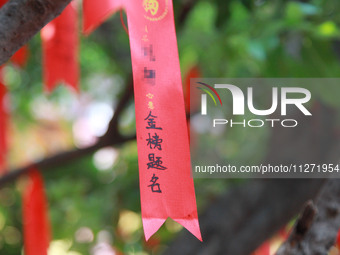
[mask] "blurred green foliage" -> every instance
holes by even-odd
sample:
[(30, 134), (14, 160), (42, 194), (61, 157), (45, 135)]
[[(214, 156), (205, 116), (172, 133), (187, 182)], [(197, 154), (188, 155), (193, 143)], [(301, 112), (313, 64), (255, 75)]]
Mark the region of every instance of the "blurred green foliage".
[[(198, 0), (193, 6), (182, 24), (178, 24), (184, 1), (174, 0), (181, 70), (184, 77), (192, 66), (198, 65), (205, 77), (340, 77), (340, 27), (340, 2), (336, 0), (285, 1), (281, 0), (268, 1), (262, 0), (227, 1), (223, 0), (212, 1)], [(60, 240), (65, 250), (73, 250), (58, 254), (90, 254), (94, 246), (106, 236), (117, 251), (127, 254), (159, 254), (180, 229), (177, 225), (170, 221), (154, 237), (151, 243), (145, 244), (141, 225), (136, 142), (129, 142), (117, 149), (118, 156), (113, 165), (103, 170), (99, 170), (92, 155), (44, 173), (54, 240)], [(89, 102), (106, 102), (112, 105), (116, 104), (131, 75), (131, 64), (128, 37), (123, 29), (117, 13), (90, 36), (81, 38), (80, 58), (81, 70), (81, 92)], [(37, 107), (46, 107), (36, 102), (47, 102), (57, 109), (70, 105), (79, 98), (66, 89), (61, 87), (50, 95), (43, 94), (40, 37), (36, 36), (29, 44), (30, 56), (26, 69), (21, 70), (10, 65), (6, 67), (6, 84), (10, 93), (10, 110), (12, 125), (16, 131), (13, 135), (17, 135), (27, 151), (43, 145), (40, 144), (28, 144), (23, 142), (42, 122), (34, 113)], [(22, 253), (22, 241), (21, 200), (22, 180), (0, 189), (0, 254), (12, 255)], [(200, 213), (220, 193), (237, 181), (206, 179), (194, 180)], [(132, 104), (124, 113), (120, 125), (125, 133), (134, 133), (134, 109)], [(318, 95), (324, 103), (339, 107), (340, 86), (336, 91), (319, 91)], [(60, 115), (55, 119), (63, 124), (62, 135), (72, 137), (73, 117)], [(24, 162), (17, 147), (12, 146), (10, 153), (11, 165), (18, 166)], [(240, 145), (235, 141), (242, 141), (243, 133), (234, 133), (235, 140), (223, 148), (231, 153)], [(256, 149), (256, 139), (247, 140), (247, 155), (252, 154)], [(82, 240), (80, 233), (86, 228), (89, 237)], [(256, 157), (261, 158), (265, 154), (265, 149), (256, 151)], [(125, 218), (134, 223), (130, 226), (124, 226)], [(50, 151), (45, 151), (38, 156), (49, 155)], [(28, 135), (18, 136), (22, 132)]]

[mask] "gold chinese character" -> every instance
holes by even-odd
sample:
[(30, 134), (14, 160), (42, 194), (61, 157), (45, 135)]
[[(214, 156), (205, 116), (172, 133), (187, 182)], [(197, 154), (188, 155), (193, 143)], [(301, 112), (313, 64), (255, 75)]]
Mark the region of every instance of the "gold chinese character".
[(149, 101), (151, 102), (148, 102), (148, 108), (152, 110), (154, 109), (154, 105), (153, 102)]
[(144, 0), (143, 3), (143, 7), (147, 13), (149, 10), (150, 12), (153, 16), (157, 14), (159, 6), (159, 4), (157, 0)]
[(155, 96), (154, 95), (150, 93), (149, 93), (145, 96), (151, 99)]

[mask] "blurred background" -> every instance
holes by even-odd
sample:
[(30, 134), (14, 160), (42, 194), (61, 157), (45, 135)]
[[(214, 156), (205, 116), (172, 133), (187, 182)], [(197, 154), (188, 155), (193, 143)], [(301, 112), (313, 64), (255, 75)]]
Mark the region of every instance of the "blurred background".
[[(190, 77), (319, 77), (340, 77), (340, 2), (336, 0), (285, 1), (247, 0), (238, 1), (174, 0), (175, 20), (184, 90), (188, 91)], [(4, 67), (4, 81), (9, 91), (7, 108), (10, 116), (9, 141), (9, 160), (11, 169), (75, 147), (82, 148), (92, 145), (106, 130), (121, 96), (131, 79), (131, 63), (128, 37), (122, 26), (118, 12), (89, 37), (81, 36), (80, 57), (81, 73), (80, 91), (78, 95), (61, 85), (49, 95), (43, 93), (40, 35), (35, 36), (28, 45), (29, 51), (28, 62), (24, 68), (9, 64)], [(161, 254), (183, 227), (170, 220), (145, 244), (141, 221), (136, 141), (129, 141), (118, 147), (105, 147), (92, 154), (43, 173), (49, 207), (49, 215), (52, 227), (52, 239), (48, 255), (68, 255), (91, 254), (95, 255), (134, 254), (138, 255)], [(21, 193), (25, 186), (25, 177), (0, 188), (0, 254), (10, 255), (22, 254), (23, 245), (21, 205)], [(208, 179), (195, 179), (195, 185), (199, 216), (221, 194), (236, 185), (246, 185), (246, 180)], [(243, 133), (237, 133), (228, 146), (229, 154), (237, 151), (238, 155), (247, 154), (260, 159), (267, 158), (267, 148), (256, 146), (257, 139), (249, 139), (242, 152), (237, 141), (242, 138)], [(132, 101), (125, 109), (119, 121), (120, 130), (125, 134), (135, 134), (134, 105)], [(339, 93), (329, 93), (325, 90), (320, 90), (320, 102), (328, 108), (340, 107)], [(271, 255), (286, 234), (280, 233), (271, 244)], [(334, 124), (338, 127), (340, 115)]]

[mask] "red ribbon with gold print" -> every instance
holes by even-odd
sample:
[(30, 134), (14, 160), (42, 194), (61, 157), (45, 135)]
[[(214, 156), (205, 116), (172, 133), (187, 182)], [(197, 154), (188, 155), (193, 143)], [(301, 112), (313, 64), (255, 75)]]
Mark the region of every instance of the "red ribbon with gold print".
[(138, 153), (142, 217), (145, 236), (147, 240), (155, 233), (169, 216), (186, 228), (199, 239), (202, 241), (198, 220), (194, 187), (190, 169), (190, 154), (184, 103), (173, 14), (172, 0), (148, 0), (140, 1), (104, 0), (100, 4), (93, 0), (84, 0), (84, 29), (86, 33), (90, 32), (104, 20), (110, 14), (120, 8), (124, 7), (127, 13), (134, 82)]

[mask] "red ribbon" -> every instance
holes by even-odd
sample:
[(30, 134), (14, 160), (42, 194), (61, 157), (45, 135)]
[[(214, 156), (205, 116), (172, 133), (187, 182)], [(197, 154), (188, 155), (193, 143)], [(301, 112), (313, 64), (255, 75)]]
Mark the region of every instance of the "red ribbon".
[(7, 121), (8, 117), (5, 108), (5, 97), (7, 92), (6, 87), (3, 82), (3, 66), (0, 66), (0, 173), (4, 172), (6, 168), (6, 163), (7, 143), (7, 135), (6, 137), (7, 131)]
[(118, 9), (123, 7), (123, 5), (122, 0), (101, 0), (99, 4), (98, 1), (92, 0), (83, 0), (83, 27), (84, 33), (88, 35), (89, 34), (94, 30), (102, 23), (112, 14), (118, 10)]
[(56, 86), (58, 82), (64, 82), (69, 86), (77, 91), (78, 89), (79, 70), (78, 63), (78, 44), (77, 21), (77, 11), (71, 2), (64, 10), (61, 15), (46, 25), (41, 31), (43, 54), (44, 82), (45, 88), (49, 93)]
[(47, 204), (44, 190), (42, 177), (38, 171), (34, 169), (30, 171), (28, 175), (29, 179), (28, 187), (27, 186), (23, 195), (23, 211), (24, 245), (25, 255), (47, 255), (47, 251), (49, 246), (50, 236), (50, 230), (47, 212)]
[(172, 0), (118, 1), (105, 1), (100, 4), (93, 0), (84, 0), (85, 31), (89, 32), (97, 26), (112, 12), (123, 6), (127, 12), (134, 81), (138, 152), (142, 218), (145, 236), (147, 240), (155, 233), (169, 216), (186, 228), (199, 239), (202, 241), (198, 220), (194, 187), (190, 171), (190, 155), (184, 103), (174, 22)]

